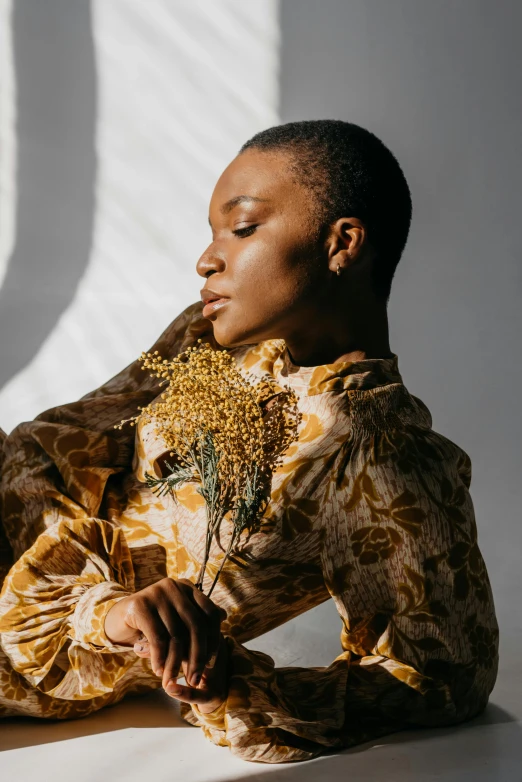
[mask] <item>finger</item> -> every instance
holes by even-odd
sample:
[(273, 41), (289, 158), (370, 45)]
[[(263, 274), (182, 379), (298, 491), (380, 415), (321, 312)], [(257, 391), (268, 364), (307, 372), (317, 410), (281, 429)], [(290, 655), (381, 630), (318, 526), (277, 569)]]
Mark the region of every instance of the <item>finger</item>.
[(149, 609), (139, 616), (139, 621), (140, 629), (148, 640), (150, 652), (151, 665), (152, 669), (157, 676), (162, 676), (165, 662), (167, 656), (169, 639), (167, 631), (160, 617), (154, 608), (150, 607)]
[(189, 632), (177, 611), (173, 603), (173, 595), (168, 593), (162, 595), (156, 602), (156, 607), (159, 615), (169, 634), (169, 638), (167, 655), (162, 676), (162, 685), (165, 686), (168, 680), (177, 676), (183, 659), (187, 659), (189, 655), (189, 641), (190, 637)]
[(143, 641), (137, 641), (134, 645), (133, 649), (136, 655), (143, 658), (150, 658), (150, 646), (147, 640)]
[(176, 680), (179, 675), (184, 654), (185, 644), (179, 639), (173, 637), (170, 639), (169, 646), (169, 651), (164, 668), (162, 683), (163, 688), (166, 688), (167, 684), (170, 680)]
[(221, 645), (224, 640), (223, 634), (219, 633), (217, 647), (215, 651), (209, 659), (206, 665), (205, 669), (207, 672), (211, 672), (215, 665), (220, 653)]
[(194, 584), (188, 579), (178, 579), (177, 582), (185, 584), (190, 587), (192, 599), (196, 601), (204, 609), (206, 613), (217, 612), (220, 622), (225, 620), (228, 615), (225, 609), (218, 605), (210, 598), (201, 591), (201, 590), (194, 588)]
[(224, 636), (220, 632), (219, 636), (217, 649), (216, 650), (212, 657), (207, 664), (206, 669), (211, 673), (221, 652), (222, 646), (225, 642)]
[(194, 590), (193, 598), (207, 617), (207, 656), (206, 667), (212, 668), (215, 662), (220, 641), (221, 631), (221, 623), (227, 615), (225, 611), (219, 607), (207, 596), (198, 590)]
[(179, 617), (183, 622), (186, 629), (190, 634), (190, 644), (188, 648), (188, 654), (189, 662), (187, 683), (196, 687), (204, 670), (207, 659), (207, 640), (208, 620), (206, 616), (192, 598), (192, 593), (198, 590), (193, 590), (192, 583), (189, 588), (182, 588), (172, 581), (172, 598)]
[(157, 596), (154, 605), (161, 619), (167, 630), (169, 637), (174, 637), (181, 638), (188, 641), (189, 635), (184, 623), (179, 614), (176, 603), (176, 598), (179, 597), (179, 591), (173, 584)]
[(170, 696), (185, 702), (196, 702), (196, 694), (198, 691), (194, 688), (180, 684), (174, 680), (169, 680), (165, 688), (166, 693)]
[(217, 657), (217, 652), (218, 651), (214, 652), (210, 658), (207, 663), (206, 668), (210, 669), (214, 668)]
[(208, 615), (216, 614), (216, 622), (221, 623), (228, 615), (224, 608), (218, 605), (210, 598), (198, 589), (194, 589), (192, 597)]
[(215, 693), (205, 690), (179, 684), (173, 681), (167, 683), (166, 691), (168, 695), (181, 701), (190, 703), (203, 704), (209, 703), (217, 698), (216, 697)]
[(189, 622), (188, 626), (190, 633), (190, 640), (188, 674), (187, 683), (193, 687), (197, 687), (201, 679), (207, 659), (207, 631), (205, 623), (195, 611)]

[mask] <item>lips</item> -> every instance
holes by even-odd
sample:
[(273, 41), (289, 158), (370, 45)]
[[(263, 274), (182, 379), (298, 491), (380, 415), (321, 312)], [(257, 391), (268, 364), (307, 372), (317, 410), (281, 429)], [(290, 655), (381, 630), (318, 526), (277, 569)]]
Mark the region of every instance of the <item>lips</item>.
[(204, 299), (206, 302), (204, 308), (203, 306), (202, 315), (203, 317), (207, 318), (228, 303), (230, 299), (226, 297), (222, 297), (220, 298)]
[(229, 297), (223, 295), (220, 291), (215, 291), (209, 287), (205, 287), (199, 292), (204, 305), (202, 312), (203, 317), (208, 317), (218, 310), (230, 300)]

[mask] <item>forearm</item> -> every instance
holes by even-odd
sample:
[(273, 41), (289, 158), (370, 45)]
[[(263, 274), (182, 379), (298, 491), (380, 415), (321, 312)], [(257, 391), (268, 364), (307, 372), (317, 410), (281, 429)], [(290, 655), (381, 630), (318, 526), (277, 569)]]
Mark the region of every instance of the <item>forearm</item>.
[[(119, 679), (133, 659), (132, 649), (114, 643), (104, 634), (104, 617), (110, 607), (133, 590), (128, 550), (119, 532), (108, 523), (96, 519), (62, 521), (41, 535), (36, 542), (9, 571), (0, 598), (0, 629), (2, 645), (14, 669), (20, 673), (35, 687), (56, 697), (89, 697), (109, 691)], [(118, 655), (118, 666), (111, 665), (107, 655)]]

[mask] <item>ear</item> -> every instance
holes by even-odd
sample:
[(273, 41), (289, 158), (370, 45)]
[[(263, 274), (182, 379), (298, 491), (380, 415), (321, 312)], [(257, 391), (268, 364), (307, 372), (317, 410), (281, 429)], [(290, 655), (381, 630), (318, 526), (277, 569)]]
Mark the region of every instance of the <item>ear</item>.
[(336, 272), (338, 264), (341, 271), (345, 270), (359, 259), (361, 258), (363, 247), (367, 239), (367, 232), (363, 223), (358, 218), (344, 217), (335, 221), (330, 227), (330, 231), (326, 240), (326, 245), (328, 256), (329, 267), (332, 272)]

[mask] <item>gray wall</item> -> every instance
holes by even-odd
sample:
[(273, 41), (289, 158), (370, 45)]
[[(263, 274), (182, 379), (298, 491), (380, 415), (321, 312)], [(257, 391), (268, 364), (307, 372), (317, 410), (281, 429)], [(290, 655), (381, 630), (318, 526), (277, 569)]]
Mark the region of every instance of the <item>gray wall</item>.
[[(354, 122), (376, 133), (396, 155), (410, 184), (414, 207), (411, 234), (395, 278), (390, 303), (391, 347), (397, 354), (405, 385), (431, 408), (434, 428), (464, 448), (473, 461), (472, 493), (482, 549), (493, 586), (501, 629), (501, 661), (506, 671), (516, 639), (521, 637), (522, 537), (519, 490), (521, 484), (520, 345), (522, 330), (520, 237), (522, 164), (521, 48), (522, 4), (516, 0), (422, 0), (281, 0), (281, 121), (332, 117)], [(282, 651), (295, 634), (314, 643), (306, 655), (306, 664), (316, 664), (319, 652), (325, 664), (339, 648), (335, 632), (340, 624), (328, 603), (298, 621), (303, 624), (279, 630), (273, 637)]]
[(0, 335), (0, 426), (7, 431), (43, 410), (75, 399), (103, 383), (151, 345), (176, 314), (198, 298), (201, 284), (194, 264), (209, 242), (208, 202), (217, 178), (245, 140), (261, 128), (277, 124), (279, 22), (277, 0), (215, 0), (211, 3), (183, 0), (119, 0), (5, 0), (0, 3)]

